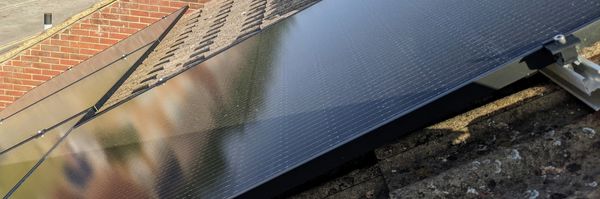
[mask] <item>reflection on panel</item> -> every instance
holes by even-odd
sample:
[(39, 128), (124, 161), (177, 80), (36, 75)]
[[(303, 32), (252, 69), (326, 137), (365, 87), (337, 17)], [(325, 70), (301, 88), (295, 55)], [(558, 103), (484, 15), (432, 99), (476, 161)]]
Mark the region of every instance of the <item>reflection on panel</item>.
[[(0, 156), (0, 195), (6, 195), (25, 175), (57, 142), (60, 138), (62, 136), (70, 130), (83, 116), (83, 114), (81, 114), (52, 129), (44, 133), (43, 136), (40, 136), (17, 148), (7, 153)], [(56, 174), (49, 173), (45, 175), (51, 180), (51, 176)], [(30, 190), (27, 194), (35, 192), (34, 190)], [(33, 198), (31, 197), (23, 197), (26, 198)]]
[(18, 143), (34, 135), (40, 130), (48, 128), (63, 121), (72, 116), (93, 106), (141, 56), (150, 47), (147, 45), (126, 56), (122, 57), (111, 64), (72, 85), (67, 87), (55, 94), (16, 114), (0, 123), (0, 136), (3, 136), (0, 140), (0, 151), (13, 146)]
[[(205, 198), (223, 198), (235, 196), (298, 166), (340, 145), (358, 137), (482, 76), (529, 52), (557, 32), (568, 32), (600, 16), (600, 4), (587, 1), (574, 1), (572, 5), (584, 11), (564, 13), (564, 7), (533, 1), (393, 1), (327, 0), (315, 5), (172, 79), (164, 85), (153, 89), (77, 128), (19, 191), (24, 194), (40, 185), (47, 188), (39, 193), (53, 198), (127, 195), (132, 198), (190, 196)], [(46, 173), (56, 174), (55, 179), (44, 184), (38, 184)], [(534, 8), (545, 12), (530, 12)]]
[[(208, 132), (222, 132), (224, 136), (230, 130), (240, 126), (243, 122), (246, 111), (249, 83), (252, 79), (252, 71), (255, 66), (250, 58), (254, 57), (257, 43), (255, 39), (242, 44), (226, 57), (213, 58), (212, 64), (206, 64), (189, 71), (174, 79), (164, 86), (158, 87), (111, 111), (74, 130), (69, 136), (47, 159), (14, 195), (15, 198), (28, 197), (62, 198), (75, 197), (84, 197), (111, 198), (122, 195), (133, 198), (160, 197), (172, 198), (172, 194), (181, 195), (189, 194), (198, 195), (197, 190), (185, 188), (198, 186), (204, 180), (196, 179), (199, 167), (222, 162), (222, 152), (211, 149), (212, 143), (219, 144), (220, 138), (207, 137)], [(50, 180), (46, 179), (46, 173), (58, 174)], [(192, 107), (184, 108), (180, 104), (193, 104)], [(27, 190), (36, 190), (35, 196)], [(189, 183), (199, 184), (194, 186), (184, 185)], [(35, 187), (46, 187), (39, 190)], [(195, 112), (191, 116), (188, 111)]]

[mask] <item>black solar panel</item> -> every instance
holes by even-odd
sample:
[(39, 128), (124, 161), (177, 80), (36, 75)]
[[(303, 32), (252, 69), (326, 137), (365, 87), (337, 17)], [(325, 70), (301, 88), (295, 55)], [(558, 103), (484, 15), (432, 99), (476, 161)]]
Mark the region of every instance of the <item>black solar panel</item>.
[(149, 49), (150, 45), (146, 45), (138, 49), (123, 56), (114, 57), (115, 60), (89, 76), (71, 85), (64, 88), (36, 103), (32, 106), (21, 111), (3, 120), (0, 125), (0, 133), (3, 137), (0, 140), (0, 155), (5, 149), (9, 149), (35, 135), (40, 131), (51, 127), (58, 124), (79, 113), (93, 106), (132, 66), (145, 52)]
[[(272, 179), (437, 99), (538, 49), (556, 34), (568, 34), (600, 17), (600, 2), (581, 0), (569, 1), (458, 1), (393, 1), (327, 0), (317, 4), (168, 81), (165, 85), (153, 89), (105, 113), (76, 129), (47, 159), (52, 164), (42, 164), (14, 195), (20, 196), (34, 190), (44, 196), (91, 196), (112, 197), (123, 195), (130, 197), (176, 197), (228, 198), (236, 196)], [(57, 181), (39, 182), (50, 172)]]
[[(49, 129), (45, 132), (40, 132), (40, 135), (26, 144), (0, 155), (0, 194), (5, 195), (11, 191), (19, 182), (38, 162), (58, 141), (63, 136), (84, 116), (80, 114), (51, 129)], [(34, 194), (36, 189), (28, 190), (26, 195), (31, 196), (30, 194)], [(52, 182), (51, 178), (41, 182), (35, 182), (33, 183)], [(58, 174), (50, 174), (46, 173), (45, 176), (52, 176)], [(21, 197), (24, 198), (37, 198), (35, 197)]]

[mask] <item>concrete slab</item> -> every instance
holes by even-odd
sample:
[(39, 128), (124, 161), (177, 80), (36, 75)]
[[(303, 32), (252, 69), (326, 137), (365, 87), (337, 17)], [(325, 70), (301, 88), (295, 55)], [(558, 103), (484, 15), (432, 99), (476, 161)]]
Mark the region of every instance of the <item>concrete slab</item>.
[(56, 25), (61, 23), (70, 17), (90, 7), (100, 0), (2, 0), (0, 3), (0, 48), (8, 44), (15, 43), (29, 37), (37, 34), (43, 31), (43, 13), (53, 13), (53, 23)]

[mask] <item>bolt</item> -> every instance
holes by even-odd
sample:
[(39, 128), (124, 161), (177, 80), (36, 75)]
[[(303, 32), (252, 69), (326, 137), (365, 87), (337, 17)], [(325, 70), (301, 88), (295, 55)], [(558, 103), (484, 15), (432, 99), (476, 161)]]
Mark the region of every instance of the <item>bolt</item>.
[(554, 41), (559, 42), (557, 43), (563, 44), (563, 45), (567, 43), (566, 37), (564, 35), (560, 34), (558, 35), (557, 35), (553, 37)]

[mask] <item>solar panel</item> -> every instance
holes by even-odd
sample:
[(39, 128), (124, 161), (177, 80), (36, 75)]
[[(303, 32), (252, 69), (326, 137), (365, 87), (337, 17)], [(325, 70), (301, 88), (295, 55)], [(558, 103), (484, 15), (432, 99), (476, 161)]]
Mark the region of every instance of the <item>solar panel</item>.
[(48, 128), (61, 122), (93, 106), (132, 66), (145, 52), (149, 49), (150, 45), (146, 45), (125, 56), (119, 57), (110, 64), (85, 78), (72, 85), (66, 87), (46, 98), (36, 103), (34, 106), (24, 109), (8, 118), (4, 119), (0, 125), (0, 133), (3, 137), (0, 140), (0, 148), (7, 149), (31, 137), (36, 135), (38, 131)]
[[(42, 195), (80, 196), (175, 197), (227, 198), (238, 196), (368, 133), (505, 66), (538, 49), (558, 33), (568, 34), (600, 18), (600, 2), (578, 0), (567, 3), (557, 1), (392, 1), (328, 0), (319, 3), (191, 69), (119, 106), (113, 108), (74, 130), (46, 160), (53, 164), (42, 164), (14, 195), (16, 196), (43, 186)], [(49, 173), (55, 174), (55, 181), (40, 184), (38, 179)], [(56, 169), (51, 165), (63, 165), (72, 169)]]
[[(7, 153), (0, 154), (0, 194), (5, 195), (9, 193), (13, 188), (38, 162), (58, 141), (65, 134), (84, 116), (80, 114), (51, 129), (49, 129), (45, 132), (40, 132), (40, 135), (28, 142), (28, 144), (22, 146), (14, 149)], [(31, 190), (26, 194), (32, 194), (36, 192)], [(47, 172), (46, 176), (52, 176), (53, 174)], [(51, 181), (51, 179), (46, 179), (46, 181)], [(33, 197), (25, 197), (29, 199)]]

